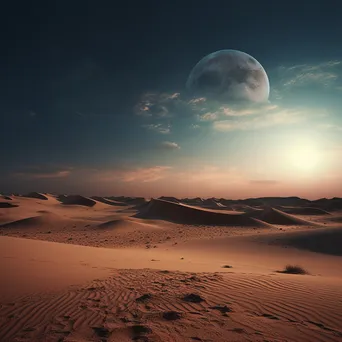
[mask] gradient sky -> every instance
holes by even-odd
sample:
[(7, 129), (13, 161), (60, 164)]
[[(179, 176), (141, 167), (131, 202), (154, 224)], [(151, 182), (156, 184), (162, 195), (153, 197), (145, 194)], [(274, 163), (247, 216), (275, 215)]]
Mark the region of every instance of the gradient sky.
[[(34, 191), (94, 195), (168, 196), (189, 197), (195, 196), (237, 198), (294, 195), (309, 198), (342, 196), (342, 27), (340, 16), (342, 5), (328, 1), (299, 2), (294, 6), (286, 2), (266, 1), (217, 2), (201, 1), (186, 5), (184, 1), (154, 1), (126, 3), (116, 7), (114, 2), (46, 1), (22, 2), (8, 6), (1, 14), (0, 95), (0, 192), (11, 193)], [(269, 102), (262, 105), (245, 107), (217, 103), (199, 98), (190, 98), (186, 95), (185, 84), (191, 69), (205, 55), (221, 49), (236, 49), (250, 54), (262, 64), (268, 74), (271, 89)]]

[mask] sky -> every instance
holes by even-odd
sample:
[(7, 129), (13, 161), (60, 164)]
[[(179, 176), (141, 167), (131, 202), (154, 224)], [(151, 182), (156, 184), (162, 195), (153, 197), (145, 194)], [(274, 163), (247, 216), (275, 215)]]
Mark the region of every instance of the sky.
[[(115, 2), (41, 1), (11, 3), (1, 14), (0, 95), (0, 193), (23, 193), (32, 191), (106, 196), (115, 195), (154, 197), (158, 196), (243, 198), (273, 196), (297, 196), (312, 199), (324, 197), (342, 197), (342, 46), (340, 40), (342, 25), (339, 14), (342, 6), (330, 1), (299, 2), (294, 6), (287, 2), (273, 1), (213, 2), (199, 0), (195, 3), (175, 1), (154, 1), (123, 3), (118, 7)], [(221, 102), (189, 94), (185, 85), (193, 68), (204, 56), (225, 49), (240, 50), (252, 56), (263, 66), (268, 76), (271, 91), (267, 102), (250, 105), (239, 105), (229, 100)]]

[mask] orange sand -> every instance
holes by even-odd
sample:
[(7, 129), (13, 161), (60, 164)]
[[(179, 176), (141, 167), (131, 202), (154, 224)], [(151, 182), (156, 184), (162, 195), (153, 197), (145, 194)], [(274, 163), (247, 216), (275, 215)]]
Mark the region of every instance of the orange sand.
[[(255, 208), (250, 206), (239, 206), (239, 212), (231, 212), (238, 208), (225, 206), (211, 210), (207, 202), (206, 209), (162, 200), (153, 200), (146, 205), (143, 199), (108, 198), (73, 196), (55, 197), (47, 194), (31, 193), (26, 197), (12, 196), (0, 198), (0, 333), (1, 341), (147, 341), (342, 341), (342, 229), (342, 213), (291, 206)], [(297, 264), (309, 271), (308, 275), (279, 274), (286, 264)], [(187, 294), (198, 295), (199, 302), (185, 301)]]

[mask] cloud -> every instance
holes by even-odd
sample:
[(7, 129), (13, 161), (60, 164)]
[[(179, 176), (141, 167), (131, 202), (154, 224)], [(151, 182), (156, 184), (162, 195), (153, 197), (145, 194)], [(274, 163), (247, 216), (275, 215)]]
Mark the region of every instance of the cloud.
[(198, 98), (194, 98), (188, 101), (188, 104), (195, 105), (200, 104), (198, 103), (204, 104), (202, 103), (206, 102), (206, 98), (204, 97), (200, 97)]
[(165, 172), (169, 170), (171, 168), (168, 166), (153, 166), (155, 167), (143, 168), (139, 168), (133, 171), (129, 171), (123, 174), (122, 179), (122, 181), (127, 182), (137, 181), (148, 182), (153, 182), (161, 179), (165, 177)]
[(94, 177), (99, 181), (109, 182), (118, 181), (129, 183), (130, 182), (153, 182), (164, 178), (171, 167), (167, 166), (154, 166), (150, 167), (133, 167), (128, 169), (120, 170), (95, 170), (91, 171)]
[(146, 120), (151, 119), (158, 119), (156, 120), (168, 119), (179, 116), (184, 117), (191, 117), (198, 113), (206, 110), (205, 105), (207, 101), (206, 98), (192, 98), (190, 99), (178, 92), (172, 93), (144, 93), (134, 108), (135, 114), (145, 118)]
[(216, 121), (228, 118), (231, 119), (247, 116), (257, 115), (264, 114), (270, 112), (275, 112), (279, 108), (278, 105), (267, 103), (265, 104), (261, 104), (251, 105), (244, 107), (234, 107), (222, 106), (218, 107), (216, 111), (207, 112), (203, 114), (198, 114), (197, 117), (199, 121)]
[(145, 128), (149, 130), (150, 130), (163, 134), (169, 134), (171, 131), (171, 125), (165, 125), (158, 123), (160, 124), (146, 124), (141, 126)]
[(67, 177), (71, 174), (71, 170), (59, 170), (61, 171), (46, 172), (44, 173), (36, 171), (37, 172), (19, 172), (14, 174), (15, 177), (18, 177), (28, 179), (50, 179), (63, 178)]
[(219, 117), (219, 113), (215, 112), (207, 112), (207, 113), (200, 115), (198, 115), (198, 119), (201, 121), (214, 121), (218, 119)]
[(341, 88), (342, 90), (341, 78), (340, 78), (342, 71), (342, 62), (337, 60), (314, 64), (305, 64), (289, 66), (281, 66), (274, 71), (274, 76), (275, 82), (272, 88), (272, 96), (276, 99), (281, 99), (286, 92), (290, 90), (308, 86), (317, 86), (321, 88), (333, 88), (337, 90)]
[(309, 114), (307, 110), (299, 109), (282, 109), (274, 108), (274, 110), (268, 113), (256, 116), (250, 117), (244, 117), (236, 119), (221, 120), (213, 123), (213, 128), (218, 131), (222, 131), (249, 130), (254, 130), (266, 128), (274, 126), (285, 125), (289, 125), (305, 121)]
[(165, 141), (161, 143), (161, 146), (165, 149), (169, 150), (173, 150), (180, 149), (180, 147), (177, 143), (173, 142)]
[(180, 99), (180, 93), (146, 93), (141, 96), (139, 101), (135, 107), (135, 114), (146, 117), (154, 117), (161, 118), (170, 117), (174, 115), (174, 111), (176, 104), (183, 103)]

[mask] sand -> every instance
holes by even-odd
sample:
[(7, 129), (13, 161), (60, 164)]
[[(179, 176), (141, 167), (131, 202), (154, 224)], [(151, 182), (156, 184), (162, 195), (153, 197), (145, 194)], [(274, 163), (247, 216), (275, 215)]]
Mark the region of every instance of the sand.
[[(47, 194), (32, 193), (25, 196), (5, 196), (0, 199), (0, 341), (263, 341), (342, 341), (342, 224), (342, 212), (337, 210), (330, 211), (307, 204), (300, 206), (286, 199), (284, 206), (258, 205), (254, 202), (238, 204), (212, 199), (203, 207), (198, 199), (183, 201), (170, 198), (147, 201), (141, 198), (110, 198), (74, 196), (55, 196)], [(309, 273), (305, 275), (280, 273), (287, 264), (300, 265)], [(219, 209), (209, 203), (222, 203)]]

